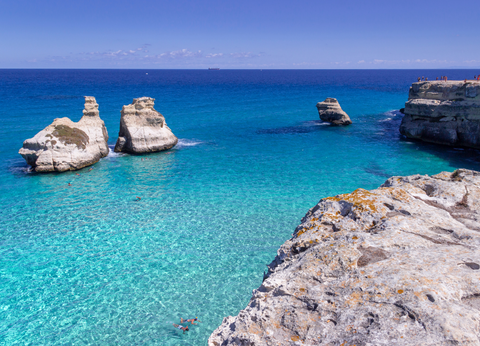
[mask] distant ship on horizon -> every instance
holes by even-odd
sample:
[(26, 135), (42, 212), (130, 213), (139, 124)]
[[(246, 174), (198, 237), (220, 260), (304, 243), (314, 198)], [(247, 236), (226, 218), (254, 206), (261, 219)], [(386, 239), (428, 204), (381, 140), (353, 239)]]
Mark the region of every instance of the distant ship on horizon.
[(213, 68), (208, 68), (208, 70), (220, 70), (220, 68), (215, 68), (217, 67)]

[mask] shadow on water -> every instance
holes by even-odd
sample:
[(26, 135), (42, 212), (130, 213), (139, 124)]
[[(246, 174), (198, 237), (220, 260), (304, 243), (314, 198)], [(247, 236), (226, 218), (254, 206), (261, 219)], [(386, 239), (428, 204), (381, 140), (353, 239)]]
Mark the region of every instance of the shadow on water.
[(364, 168), (364, 171), (367, 173), (384, 178), (389, 178), (393, 175), (386, 173), (388, 172), (381, 167), (381, 166), (374, 162), (370, 162), (368, 166)]
[(40, 95), (38, 96), (32, 96), (29, 98), (44, 100), (60, 100), (79, 99), (83, 99), (83, 96), (75, 95)]
[(296, 126), (282, 127), (278, 128), (262, 129), (256, 131), (257, 134), (300, 134), (309, 133), (317, 131), (321, 131), (324, 127), (330, 127), (330, 124), (319, 120), (317, 121), (309, 121), (303, 122)]
[[(378, 121), (379, 126), (378, 129), (379, 131), (374, 134), (372, 140), (378, 140), (381, 136), (381, 140), (394, 142), (411, 145), (413, 150), (419, 150), (436, 156), (441, 159), (448, 161), (452, 167), (465, 168), (475, 170), (480, 170), (480, 150), (468, 148), (453, 147), (430, 143), (408, 138), (400, 134), (399, 130), (403, 115), (398, 111), (389, 112), (394, 116), (389, 116), (388, 118)], [(373, 169), (372, 173), (375, 174), (376, 169)]]
[(451, 166), (458, 168), (463, 168), (480, 171), (480, 150), (468, 148), (460, 148), (440, 145), (407, 138), (403, 136), (400, 136), (400, 141), (404, 143), (408, 143), (415, 146), (415, 149), (429, 153), (449, 162)]

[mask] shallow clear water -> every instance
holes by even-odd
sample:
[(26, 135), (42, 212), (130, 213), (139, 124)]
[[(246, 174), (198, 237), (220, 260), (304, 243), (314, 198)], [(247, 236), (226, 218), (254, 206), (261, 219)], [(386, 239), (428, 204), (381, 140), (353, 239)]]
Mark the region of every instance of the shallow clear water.
[[(398, 132), (401, 115), (398, 111), (407, 99), (409, 86), (419, 76), (449, 75), (449, 79), (472, 77), (478, 71), (404, 71), (317, 71), (91, 70), (0, 70), (0, 134), (2, 139), (0, 175), (0, 345), (205, 345), (209, 335), (221, 322), (224, 316), (235, 315), (248, 303), (252, 290), (261, 284), (262, 274), (282, 243), (289, 238), (302, 216), (323, 197), (351, 191), (358, 188), (374, 189), (392, 175), (432, 174), (461, 167), (479, 170), (480, 155), (477, 151), (440, 147), (402, 139)], [(117, 138), (121, 108), (135, 97), (148, 96), (156, 98), (156, 109), (164, 115), (169, 126), (180, 139), (179, 145), (167, 152), (138, 156), (111, 154), (89, 169), (59, 174), (27, 174), (27, 166), (17, 152), (24, 139), (31, 137), (57, 117), (67, 116), (76, 122), (82, 115), (83, 95), (95, 96), (113, 146)], [(332, 127), (319, 122), (315, 104), (327, 97), (336, 97), (355, 123), (348, 127)], [(180, 319), (196, 316), (204, 322), (184, 335), (171, 326)]]

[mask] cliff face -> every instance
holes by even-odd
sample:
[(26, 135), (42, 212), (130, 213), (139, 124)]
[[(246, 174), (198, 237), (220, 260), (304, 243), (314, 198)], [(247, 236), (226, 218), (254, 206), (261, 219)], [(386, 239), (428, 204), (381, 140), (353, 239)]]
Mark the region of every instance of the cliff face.
[(178, 140), (167, 125), (164, 116), (153, 108), (155, 99), (147, 97), (141, 97), (133, 100), (132, 104), (124, 106), (121, 112), (120, 128), (119, 135), (114, 151), (118, 152), (141, 153), (156, 152), (169, 149), (176, 145)]
[(457, 81), (430, 81), (413, 83), (409, 93), (409, 99), (405, 105), (405, 114), (400, 127), (400, 132), (407, 137), (444, 145), (480, 148), (480, 82), (476, 81), (461, 82)]
[(76, 123), (65, 117), (55, 119), (52, 124), (48, 126), (43, 130), (36, 134), (33, 138), (25, 140), (19, 153), (36, 172), (46, 172), (76, 170), (95, 163), (101, 158), (108, 155), (109, 149), (107, 144), (108, 138), (108, 133), (103, 121), (99, 116), (98, 105), (94, 97), (85, 96), (85, 108), (83, 111), (83, 117)]
[(351, 193), (323, 199), (307, 213), (291, 238), (281, 246), (262, 285), (254, 291), (248, 306), (235, 317), (226, 317), (209, 338), (209, 346), (234, 345), (480, 345), (480, 172), (459, 170), (452, 173), (443, 173), (433, 176), (392, 177), (376, 190), (370, 191), (359, 189)]

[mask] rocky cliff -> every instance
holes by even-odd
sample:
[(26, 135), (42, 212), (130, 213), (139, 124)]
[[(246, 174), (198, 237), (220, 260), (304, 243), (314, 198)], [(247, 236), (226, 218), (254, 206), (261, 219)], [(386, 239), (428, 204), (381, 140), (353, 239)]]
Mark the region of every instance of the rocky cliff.
[(480, 172), (458, 170), (453, 173), (444, 172), (434, 176), (391, 177), (378, 189), (370, 191), (358, 189), (351, 193), (323, 199), (307, 213), (291, 238), (281, 246), (261, 286), (255, 290), (248, 306), (235, 317), (226, 317), (221, 325), (209, 338), (208, 346), (234, 345), (480, 345)]
[(156, 152), (169, 149), (176, 145), (178, 140), (167, 125), (162, 114), (154, 109), (154, 98), (142, 97), (133, 100), (132, 104), (124, 106), (121, 112), (120, 128), (119, 135), (114, 151), (117, 152), (142, 153)]
[(348, 125), (352, 123), (352, 122), (348, 115), (343, 111), (338, 102), (336, 98), (327, 98), (322, 102), (318, 102), (316, 106), (321, 120), (336, 125)]
[(38, 172), (44, 172), (76, 170), (95, 163), (101, 158), (108, 155), (109, 149), (107, 144), (108, 138), (107, 130), (99, 115), (98, 106), (94, 97), (85, 96), (85, 108), (83, 111), (83, 117), (76, 123), (66, 117), (54, 119), (53, 123), (38, 133), (32, 138), (24, 141), (23, 146), (19, 151), (22, 156), (33, 169)]
[(407, 137), (444, 145), (480, 148), (480, 82), (476, 81), (428, 81), (424, 82), (413, 83), (409, 93), (409, 98), (405, 105), (404, 116), (400, 128), (400, 132)]

